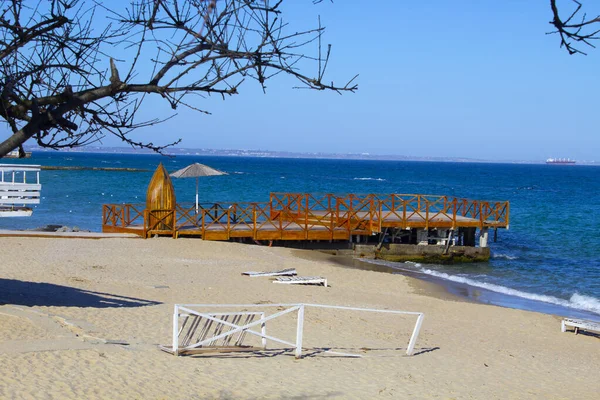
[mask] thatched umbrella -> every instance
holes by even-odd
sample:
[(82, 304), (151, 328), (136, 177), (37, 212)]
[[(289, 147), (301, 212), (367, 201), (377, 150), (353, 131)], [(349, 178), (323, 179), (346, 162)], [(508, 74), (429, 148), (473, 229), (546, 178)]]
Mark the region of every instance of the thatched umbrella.
[(196, 178), (196, 213), (198, 213), (199, 205), (198, 198), (199, 200), (198, 189), (198, 178), (201, 177), (208, 176), (227, 175), (227, 173), (210, 167), (199, 163), (195, 163), (186, 167), (175, 172), (170, 174), (171, 177), (178, 178)]

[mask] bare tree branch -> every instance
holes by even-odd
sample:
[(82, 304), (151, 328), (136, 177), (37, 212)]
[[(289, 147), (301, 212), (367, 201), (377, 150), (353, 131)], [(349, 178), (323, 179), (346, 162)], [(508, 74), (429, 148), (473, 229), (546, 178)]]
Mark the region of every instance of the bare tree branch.
[(574, 10), (570, 12), (569, 17), (562, 19), (559, 14), (559, 7), (556, 0), (550, 0), (550, 4), (553, 15), (553, 19), (549, 22), (557, 29), (549, 33), (553, 34), (558, 33), (561, 40), (560, 46), (565, 48), (571, 55), (576, 54), (581, 54), (586, 55), (586, 53), (576, 47), (578, 43), (590, 47), (595, 48), (593, 41), (600, 38), (600, 26), (597, 30), (595, 24), (600, 23), (600, 15), (595, 17), (589, 18), (585, 12), (582, 12), (583, 7), (581, 2), (576, 0), (571, 0), (574, 4)]
[[(297, 79), (306, 88), (350, 93), (358, 89), (353, 79), (343, 86), (323, 81), (331, 49), (329, 45), (322, 59), (320, 47), (324, 29), (319, 22), (316, 28), (301, 30), (291, 28), (283, 19), (282, 0), (134, 0), (122, 10), (108, 9), (94, 0), (40, 0), (36, 2), (19, 0), (0, 0), (0, 117), (11, 129), (12, 135), (0, 144), (0, 157), (33, 138), (40, 146), (51, 148), (76, 147), (100, 141), (110, 134), (131, 145), (161, 152), (168, 146), (180, 142), (175, 138), (171, 143), (160, 145), (132, 139), (131, 133), (136, 129), (161, 123), (162, 119), (140, 120), (137, 116), (149, 96), (160, 96), (173, 110), (181, 105), (203, 113), (208, 113), (187, 97), (199, 94), (217, 94), (224, 97), (238, 94), (242, 83), (254, 79), (266, 90), (265, 82), (281, 74)], [(313, 43), (318, 44), (317, 56), (305, 54)], [(315, 67), (314, 75), (305, 72), (312, 63)], [(193, 97), (198, 102), (204, 97)]]

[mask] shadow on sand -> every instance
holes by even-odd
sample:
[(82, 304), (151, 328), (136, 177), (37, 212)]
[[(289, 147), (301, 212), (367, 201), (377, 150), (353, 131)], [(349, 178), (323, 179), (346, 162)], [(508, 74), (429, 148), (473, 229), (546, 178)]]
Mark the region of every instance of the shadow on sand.
[(8, 279), (0, 279), (0, 305), (6, 304), (28, 306), (36, 306), (81, 307), (101, 308), (134, 307), (139, 307), (160, 304), (159, 302), (152, 301), (106, 293), (90, 291), (72, 287), (40, 282), (31, 282)]
[[(380, 358), (391, 357), (406, 357), (406, 348), (342, 348), (317, 347), (313, 348), (304, 348), (302, 358), (313, 358), (318, 357), (339, 358), (376, 357)], [(253, 350), (246, 352), (230, 352), (232, 353), (221, 352), (187, 355), (187, 357), (198, 358), (225, 358), (229, 359), (244, 358), (269, 358), (279, 356), (295, 357), (294, 348), (285, 348), (283, 349)], [(416, 356), (441, 349), (438, 347), (431, 348), (418, 348), (412, 356)], [(338, 353), (334, 353), (342, 351), (348, 354)], [(333, 350), (333, 354), (327, 352)]]

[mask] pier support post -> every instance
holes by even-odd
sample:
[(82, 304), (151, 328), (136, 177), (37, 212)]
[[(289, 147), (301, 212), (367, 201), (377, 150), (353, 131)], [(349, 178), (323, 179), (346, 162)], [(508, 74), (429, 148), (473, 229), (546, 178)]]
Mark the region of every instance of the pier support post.
[(463, 246), (469, 246), (474, 247), (475, 245), (475, 234), (476, 228), (468, 227), (470, 228), (463, 228)]
[(416, 233), (417, 237), (417, 239), (416, 240), (418, 245), (428, 245), (428, 230), (418, 229)]
[(488, 238), (489, 234), (488, 229), (487, 227), (481, 229), (479, 241), (479, 247), (487, 247), (488, 245)]

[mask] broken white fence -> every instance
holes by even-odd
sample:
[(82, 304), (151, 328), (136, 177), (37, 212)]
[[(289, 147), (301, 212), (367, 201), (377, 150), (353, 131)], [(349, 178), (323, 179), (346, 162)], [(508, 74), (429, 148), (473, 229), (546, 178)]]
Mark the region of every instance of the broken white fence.
[[(424, 313), (404, 311), (372, 309), (338, 306), (313, 304), (175, 304), (173, 318), (172, 347), (161, 346), (161, 349), (175, 355), (214, 351), (258, 350), (267, 348), (267, 339), (294, 348), (296, 358), (302, 358), (304, 314), (307, 307), (356, 311), (391, 314), (413, 315), (417, 317), (414, 328), (407, 347), (406, 355), (413, 355), (414, 349), (424, 317)], [(290, 313), (297, 311), (296, 339), (294, 343), (266, 334), (266, 322)], [(232, 309), (265, 308), (286, 308), (265, 317), (265, 311), (253, 312), (201, 312), (192, 308), (227, 308)], [(245, 334), (255, 335), (261, 338), (262, 347), (258, 348), (241, 347)], [(360, 355), (326, 351), (331, 354), (355, 357), (360, 357)], [(209, 323), (199, 327), (199, 322), (203, 318)], [(213, 346), (222, 339), (223, 345), (218, 347)], [(260, 332), (250, 329), (260, 327)], [(184, 319), (180, 328), (180, 318)], [(180, 346), (180, 337), (184, 344)], [(197, 339), (193, 343), (195, 335)]]

